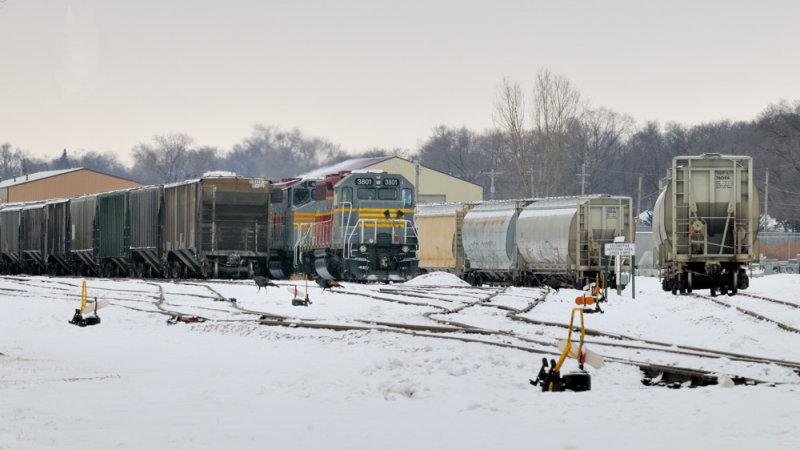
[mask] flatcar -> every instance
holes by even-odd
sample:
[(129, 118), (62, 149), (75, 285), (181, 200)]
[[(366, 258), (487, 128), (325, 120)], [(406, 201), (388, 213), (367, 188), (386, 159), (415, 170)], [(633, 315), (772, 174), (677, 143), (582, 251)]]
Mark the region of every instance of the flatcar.
[(674, 158), (665, 178), (661, 182), (661, 192), (654, 207), (653, 224), (653, 236), (664, 290), (676, 294), (703, 288), (708, 288), (713, 296), (719, 293), (733, 295), (750, 285), (744, 266), (758, 261), (759, 249), (757, 236), (760, 209), (758, 192), (754, 184), (752, 159), (748, 156), (704, 154), (697, 156), (681, 156)]

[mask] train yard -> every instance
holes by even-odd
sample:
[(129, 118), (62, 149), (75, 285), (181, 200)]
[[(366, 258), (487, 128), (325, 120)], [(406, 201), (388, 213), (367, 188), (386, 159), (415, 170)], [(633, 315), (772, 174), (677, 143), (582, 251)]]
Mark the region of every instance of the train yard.
[[(39, 396), (60, 399), (54, 416), (74, 417), (83, 424), (94, 420), (113, 430), (111, 418), (96, 418), (97, 411), (125, 410), (153, 416), (154, 436), (189, 443), (169, 409), (182, 410), (193, 404), (213, 429), (213, 407), (202, 398), (224, 403), (253, 436), (250, 408), (295, 432), (289, 434), (267, 427), (286, 445), (338, 432), (327, 425), (328, 415), (343, 408), (355, 419), (371, 423), (366, 440), (344, 442), (379, 445), (381, 437), (398, 432), (391, 424), (377, 423), (364, 411), (399, 415), (425, 431), (427, 445), (459, 443), (459, 437), (452, 433), (439, 436), (428, 424), (433, 415), (460, 413), (453, 424), (510, 422), (521, 424), (544, 414), (536, 405), (557, 408), (559, 395), (584, 396), (588, 413), (599, 414), (611, 402), (671, 405), (676, 408), (704, 408), (720, 417), (721, 428), (745, 419), (768, 422), (779, 445), (784, 416), (798, 409), (785, 399), (800, 386), (800, 359), (796, 350), (800, 335), (775, 324), (800, 324), (800, 297), (790, 275), (754, 279), (748, 294), (729, 297), (706, 298), (664, 292), (656, 279), (637, 279), (637, 299), (631, 299), (629, 289), (601, 304), (604, 312), (586, 317), (586, 345), (607, 361), (603, 369), (588, 368), (594, 380), (591, 393), (545, 394), (527, 383), (538, 371), (541, 359), (558, 357), (557, 341), (566, 337), (569, 313), (580, 290), (470, 285), (449, 274), (434, 273), (398, 285), (345, 283), (326, 291), (311, 282), (308, 307), (292, 306), (291, 299), (305, 290), (304, 281), (278, 281), (279, 286), (258, 291), (253, 281), (88, 279), (88, 296), (107, 299), (110, 305), (97, 313), (104, 321), (97, 327), (78, 328), (65, 323), (79, 300), (83, 278), (11, 276), (0, 278), (0, 303), (12, 318), (0, 333), (0, 386), (10, 407), (1, 408), (0, 438), (28, 436), (34, 446), (65, 430), (62, 425), (47, 432), (32, 432), (42, 421), (34, 418)], [(749, 410), (764, 398), (776, 405), (775, 413), (756, 418)], [(490, 432), (492, 442), (514, 446), (524, 442), (519, 435)], [(626, 420), (646, 419), (646, 407), (631, 406), (628, 411), (612, 408)], [(307, 413), (319, 432), (300, 438)], [(208, 430), (204, 443), (222, 443), (220, 435)], [(602, 418), (609, 440), (618, 424)], [(723, 404), (743, 402), (735, 417)], [(149, 399), (144, 403), (130, 403), (127, 392)], [(571, 359), (564, 367), (572, 371), (577, 364)], [(687, 389), (692, 384), (716, 386)], [(660, 386), (684, 387), (676, 392)], [(312, 407), (328, 413), (308, 413)], [(22, 422), (17, 411), (27, 411)], [(666, 419), (677, 427), (679, 419)], [(743, 308), (763, 318), (741, 312)]]
[[(312, 308), (287, 308), (288, 302), (264, 301), (277, 298), (291, 299), (292, 294), (275, 288), (265, 297), (251, 295), (252, 282), (201, 280), (169, 282), (133, 281), (137, 289), (118, 289), (111, 280), (93, 280), (93, 295), (107, 298), (112, 306), (144, 314), (165, 316), (168, 323), (201, 323), (210, 328), (235, 324), (247, 328), (257, 325), (342, 331), (369, 331), (403, 333), (430, 338), (450, 339), (503, 347), (549, 356), (558, 355), (556, 340), (563, 338), (568, 328), (566, 316), (555, 311), (568, 311), (570, 301), (579, 290), (567, 290), (563, 293), (547, 288), (483, 287), (462, 285), (452, 276), (435, 274), (449, 281), (450, 285), (368, 285), (350, 284), (323, 294), (314, 284), (309, 289), (310, 297), (324, 300), (333, 295), (347, 298), (349, 303), (375, 302), (381, 305), (381, 317), (374, 317), (357, 308), (349, 313), (325, 302)], [(732, 375), (751, 382), (800, 383), (800, 360), (790, 361), (791, 352), (771, 356), (730, 351), (680, 340), (602, 329), (606, 316), (597, 314), (589, 320), (593, 325), (586, 328), (586, 344), (610, 361), (639, 367), (644, 371), (667, 368), (679, 357), (681, 362), (673, 367), (678, 372), (693, 373), (698, 376), (717, 373)], [(711, 297), (692, 293), (683, 300), (710, 301), (724, 308), (732, 308), (738, 312), (787, 332), (800, 333), (795, 327), (785, 324), (800, 322), (800, 304), (754, 294), (743, 294), (739, 297)], [(78, 301), (78, 278), (37, 278), (5, 277), (5, 281), (13, 286), (0, 288), (0, 292), (20, 294), (37, 283), (46, 286), (50, 296), (68, 301)], [(287, 282), (280, 283), (304, 291), (303, 282)], [(608, 318), (618, 313), (613, 302), (607, 305)], [(763, 366), (773, 366), (771, 377), (763, 377)], [(736, 304), (752, 303), (759, 302), (747, 309)], [(623, 296), (615, 301), (634, 301)]]

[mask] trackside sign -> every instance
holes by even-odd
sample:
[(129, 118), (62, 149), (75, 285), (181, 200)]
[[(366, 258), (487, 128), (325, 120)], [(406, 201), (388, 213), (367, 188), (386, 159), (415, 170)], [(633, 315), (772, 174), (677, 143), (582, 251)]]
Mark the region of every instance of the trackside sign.
[(606, 243), (604, 248), (605, 252), (605, 255), (614, 256), (627, 256), (635, 254), (635, 243)]

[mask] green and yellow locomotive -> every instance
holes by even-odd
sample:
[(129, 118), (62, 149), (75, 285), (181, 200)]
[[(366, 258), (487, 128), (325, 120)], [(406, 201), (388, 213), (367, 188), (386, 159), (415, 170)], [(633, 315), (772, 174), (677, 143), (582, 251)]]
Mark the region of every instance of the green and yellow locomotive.
[(411, 278), (418, 271), (417, 240), (413, 218), (415, 205), (413, 185), (401, 175), (377, 171), (340, 172), (312, 179), (287, 179), (274, 184), (271, 214), (271, 242), (270, 275), (277, 278), (284, 278), (291, 272), (305, 273), (312, 277), (340, 280), (377, 281), (395, 280), (400, 281)]

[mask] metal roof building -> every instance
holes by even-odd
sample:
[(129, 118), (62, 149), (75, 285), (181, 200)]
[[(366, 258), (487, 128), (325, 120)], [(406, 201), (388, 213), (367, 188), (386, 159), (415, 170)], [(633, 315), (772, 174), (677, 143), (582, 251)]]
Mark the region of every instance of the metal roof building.
[(427, 167), (397, 156), (387, 156), (385, 157), (361, 158), (350, 159), (331, 166), (324, 167), (298, 176), (301, 177), (309, 177), (322, 176), (343, 171), (368, 170), (383, 170), (387, 172), (401, 174), (416, 186), (418, 203), (478, 201), (483, 199), (483, 187), (481, 186)]
[(75, 197), (87, 194), (98, 193), (141, 186), (143, 184), (84, 168), (73, 168), (71, 169), (46, 171), (9, 178), (0, 182), (0, 203), (46, 200), (56, 198), (64, 198)]

